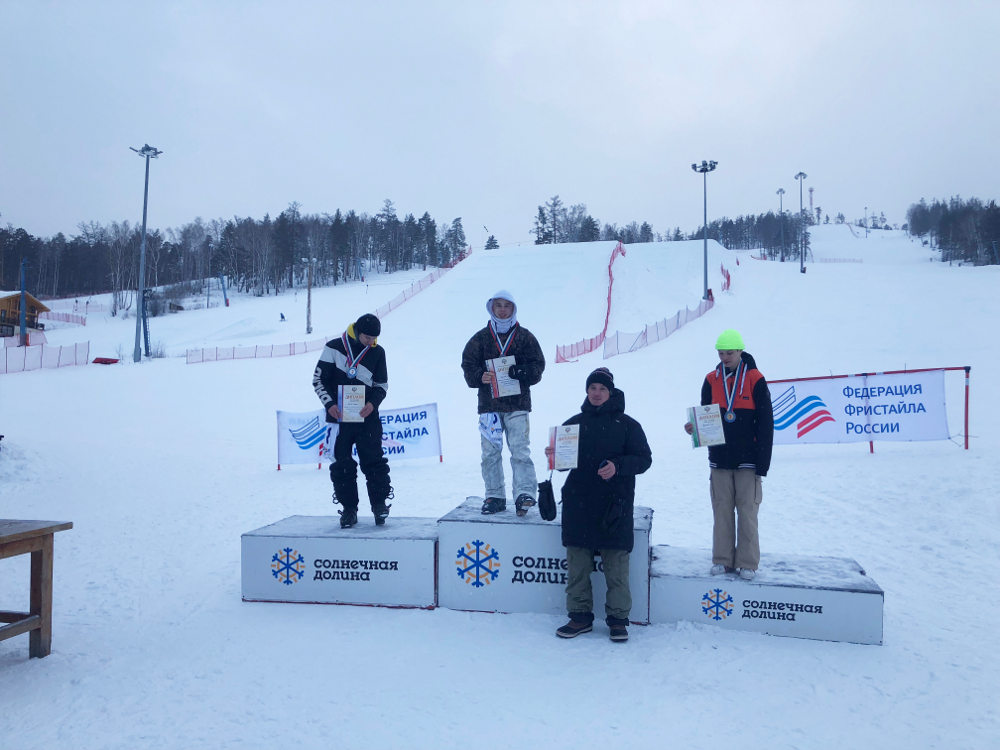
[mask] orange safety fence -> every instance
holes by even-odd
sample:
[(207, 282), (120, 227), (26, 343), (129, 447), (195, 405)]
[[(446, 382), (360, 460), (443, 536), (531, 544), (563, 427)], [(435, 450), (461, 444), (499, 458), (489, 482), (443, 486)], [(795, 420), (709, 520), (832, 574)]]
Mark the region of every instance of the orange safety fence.
[(618, 256), (626, 256), (626, 250), (622, 243), (618, 242), (609, 259), (608, 266), (608, 285), (605, 320), (603, 330), (595, 336), (581, 340), (569, 345), (556, 346), (555, 362), (570, 362), (582, 355), (594, 351), (604, 343), (611, 311), (611, 297), (614, 278), (613, 273), (613, 265)]
[(635, 351), (662, 340), (666, 338), (687, 323), (700, 317), (714, 306), (714, 299), (700, 301), (695, 309), (686, 308), (677, 312), (674, 316), (646, 325), (642, 331), (635, 333), (630, 333), (618, 331), (611, 335), (607, 336), (604, 342), (603, 357), (605, 359), (621, 354)]
[[(326, 342), (341, 335), (335, 334), (327, 337), (306, 342), (296, 342), (280, 344), (234, 347), (215, 347), (187, 350), (185, 354), (187, 364), (233, 360), (269, 358), (291, 356), (321, 350)], [(448, 271), (467, 256), (464, 252), (458, 259), (443, 267), (437, 269), (415, 282), (406, 290), (375, 311), (377, 317), (382, 318), (442, 277)]]

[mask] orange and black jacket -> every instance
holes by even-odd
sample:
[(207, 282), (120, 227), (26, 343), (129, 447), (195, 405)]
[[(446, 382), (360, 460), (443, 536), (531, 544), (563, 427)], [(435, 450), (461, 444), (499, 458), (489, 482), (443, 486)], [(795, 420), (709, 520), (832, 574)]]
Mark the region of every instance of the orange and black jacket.
[[(743, 365), (739, 370), (733, 406), (735, 420), (731, 422), (722, 421), (726, 440), (724, 445), (708, 446), (710, 467), (729, 470), (744, 469), (754, 469), (757, 476), (766, 476), (770, 466), (773, 441), (773, 415), (770, 394), (765, 378), (757, 368), (753, 357), (745, 351), (741, 355)], [(706, 376), (702, 389), (701, 400), (702, 405), (719, 404), (725, 416), (727, 403), (723, 375), (723, 367), (721, 363)], [(725, 373), (728, 383), (728, 389), (732, 392), (737, 371)]]

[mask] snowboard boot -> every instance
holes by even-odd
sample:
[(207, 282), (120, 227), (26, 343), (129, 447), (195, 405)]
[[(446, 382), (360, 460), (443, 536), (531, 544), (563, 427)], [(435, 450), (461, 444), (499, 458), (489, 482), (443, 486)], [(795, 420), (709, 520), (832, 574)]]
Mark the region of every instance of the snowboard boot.
[(392, 487), (388, 482), (388, 476), (384, 479), (368, 480), (367, 486), (371, 508), (375, 519), (375, 524), (378, 526), (384, 525), (389, 514), (389, 509), (392, 507), (386, 501), (394, 498), (394, 491)]
[(343, 505), (343, 510), (339, 511), (341, 528), (350, 528), (357, 524), (358, 493), (355, 479), (337, 476), (333, 481), (334, 492), (334, 502)]
[(345, 507), (343, 510), (339, 511), (340, 515), (340, 525), (342, 529), (350, 528), (356, 525), (358, 521), (357, 510), (355, 509)]
[(375, 524), (378, 526), (384, 525), (389, 514), (391, 506), (384, 503), (385, 501), (372, 505), (372, 510), (375, 520)]
[(497, 513), (506, 510), (506, 502), (505, 498), (499, 497), (488, 497), (484, 502), (481, 511), (484, 515)]
[(516, 498), (515, 503), (516, 515), (519, 517), (523, 517), (527, 514), (528, 510), (536, 504), (535, 499), (526, 494), (521, 494)]

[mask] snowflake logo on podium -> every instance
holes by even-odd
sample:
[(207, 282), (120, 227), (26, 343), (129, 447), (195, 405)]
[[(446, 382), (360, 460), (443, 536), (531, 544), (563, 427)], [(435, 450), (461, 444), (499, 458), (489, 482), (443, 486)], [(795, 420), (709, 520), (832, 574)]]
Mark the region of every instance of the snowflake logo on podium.
[(477, 588), (483, 587), (498, 577), (500, 566), (499, 554), (491, 545), (480, 540), (476, 540), (471, 543), (466, 543), (464, 548), (460, 548), (457, 553), (457, 575), (467, 583)]
[(271, 563), (272, 575), (280, 582), (286, 585), (291, 585), (304, 576), (305, 564), (303, 556), (296, 550), (287, 547), (273, 555)]
[(702, 600), (703, 603), (702, 610), (704, 614), (708, 615), (710, 619), (720, 621), (732, 614), (734, 607), (732, 596), (725, 591), (717, 588), (710, 592), (703, 595)]

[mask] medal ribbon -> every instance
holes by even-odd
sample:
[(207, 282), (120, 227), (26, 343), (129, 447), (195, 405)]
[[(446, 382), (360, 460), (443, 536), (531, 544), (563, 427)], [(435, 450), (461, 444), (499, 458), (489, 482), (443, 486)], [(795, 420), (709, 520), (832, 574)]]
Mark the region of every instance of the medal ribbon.
[(509, 348), (515, 337), (519, 325), (516, 322), (510, 333), (505, 344), (501, 346), (499, 336), (496, 331), (495, 326), (491, 320), (490, 323), (490, 329), (494, 340), (499, 351), (501, 357), (506, 356), (506, 351)]
[[(357, 366), (370, 349), (370, 345), (364, 348), (357, 357), (353, 357), (352, 352), (346, 330), (342, 335), (342, 342), (344, 346), (349, 370), (353, 370), (356, 374)], [(349, 372), (349, 376), (353, 378), (355, 376)]]
[(720, 368), (724, 391), (726, 398), (726, 406), (727, 416), (734, 413), (732, 406), (736, 393), (742, 389), (742, 381), (745, 376), (747, 368), (745, 363), (742, 360), (733, 374), (733, 386), (730, 391), (727, 380), (728, 378), (724, 366), (720, 363)]

